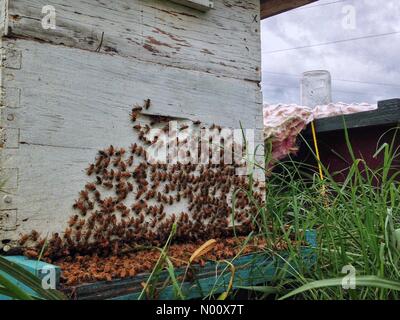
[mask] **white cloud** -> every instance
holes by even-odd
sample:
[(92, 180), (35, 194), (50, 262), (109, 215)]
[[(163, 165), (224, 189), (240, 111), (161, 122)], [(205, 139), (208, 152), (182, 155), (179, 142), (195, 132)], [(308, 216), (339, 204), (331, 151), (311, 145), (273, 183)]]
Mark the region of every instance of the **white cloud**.
[[(400, 0), (347, 0), (342, 1), (324, 0), (262, 21), (263, 79), (264, 102), (292, 102), (299, 103), (299, 92), (300, 76), (302, 72), (315, 69), (325, 69), (331, 72), (333, 80), (333, 97), (335, 101), (352, 102), (367, 102), (374, 103), (378, 100), (400, 97), (400, 34), (343, 42), (330, 45), (272, 53), (268, 53), (272, 51), (371, 35), (400, 31)], [(356, 13), (356, 26), (355, 30), (342, 28), (342, 22), (344, 15), (342, 9), (346, 5), (353, 5)], [(393, 86), (385, 85), (367, 84), (362, 82), (388, 84)], [(338, 80), (354, 80), (354, 82)], [(287, 74), (275, 74), (270, 72)]]

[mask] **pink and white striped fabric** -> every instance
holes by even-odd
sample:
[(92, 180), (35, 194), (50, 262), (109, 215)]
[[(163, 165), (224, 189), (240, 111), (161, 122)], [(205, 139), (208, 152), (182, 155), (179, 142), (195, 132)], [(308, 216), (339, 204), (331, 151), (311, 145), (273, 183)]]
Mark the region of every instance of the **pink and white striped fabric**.
[(361, 112), (369, 111), (377, 109), (377, 105), (372, 105), (364, 103), (357, 104), (331, 103), (332, 104), (318, 106), (311, 108), (294, 104), (286, 104), (264, 105), (263, 115), (264, 123), (264, 135), (266, 139), (272, 142), (272, 159), (276, 161), (282, 159), (288, 155), (297, 152), (296, 140), (299, 133), (312, 121), (316, 119), (324, 118)]

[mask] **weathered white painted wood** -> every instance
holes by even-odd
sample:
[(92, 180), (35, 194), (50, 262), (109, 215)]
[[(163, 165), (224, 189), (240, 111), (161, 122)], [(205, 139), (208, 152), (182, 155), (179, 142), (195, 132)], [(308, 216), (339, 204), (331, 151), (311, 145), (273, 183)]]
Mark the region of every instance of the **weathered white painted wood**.
[[(181, 68), (206, 72), (223, 76), (260, 81), (260, 72), (261, 58), (259, 24), (259, 0), (246, 0), (240, 1), (232, 0), (216, 1), (215, 9), (205, 13), (166, 0), (123, 0), (103, 2), (96, 0), (79, 1), (47, 0), (15, 0), (9, 3), (9, 36), (30, 37), (53, 43), (94, 51), (98, 49), (102, 52)], [(57, 15), (57, 30), (44, 30), (41, 25), (42, 7), (49, 4), (55, 7)]]
[(0, 238), (14, 240), (22, 233), (35, 229), (43, 233), (60, 232), (64, 229), (66, 221), (72, 212), (71, 206), (78, 193), (88, 180), (84, 170), (94, 159), (97, 151), (111, 144), (127, 148), (134, 141), (129, 116), (130, 110), (134, 104), (150, 97), (153, 106), (149, 109), (148, 114), (159, 114), (201, 121), (210, 124), (215, 123), (239, 129), (239, 119), (244, 128), (255, 128), (257, 115), (261, 108), (261, 94), (256, 83), (201, 72), (170, 67), (152, 63), (138, 62), (124, 57), (107, 55), (27, 40), (4, 39), (2, 76), (4, 89), (2, 102), (1, 119), (5, 134), (5, 139), (1, 153), (2, 172), (0, 177), (8, 177), (7, 192), (12, 201), (7, 202), (0, 198), (0, 211), (4, 221)]
[(214, 1), (212, 0), (170, 0), (172, 1), (183, 5), (203, 11), (207, 11), (213, 8), (214, 6)]
[(0, 0), (0, 33), (1, 35), (5, 34), (7, 29), (8, 29), (8, 0)]
[[(81, 190), (86, 177), (84, 172), (88, 159), (92, 158), (96, 151), (89, 149), (79, 149), (79, 151), (67, 148), (60, 148), (30, 145), (20, 145), (20, 149), (3, 149), (2, 154), (2, 160), (3, 166), (12, 166), (18, 168), (17, 189), (14, 184), (6, 187), (7, 195), (12, 199), (11, 203), (5, 203), (2, 198), (1, 205), (1, 210), (15, 210), (17, 215), (16, 226), (18, 232), (1, 233), (0, 238), (17, 239), (20, 232), (28, 232), (33, 229), (43, 232), (60, 232), (68, 217), (72, 212), (71, 204), (76, 197), (79, 190)], [(17, 173), (8, 170), (11, 177)]]
[[(21, 128), (20, 138), (22, 142), (67, 147), (85, 147), (98, 148), (119, 139), (129, 125), (128, 115), (133, 105), (148, 98), (152, 100), (153, 107), (147, 112), (196, 120), (211, 124), (217, 121), (221, 125), (240, 129), (239, 120), (245, 128), (253, 128), (256, 115), (261, 108), (259, 87), (252, 82), (216, 77), (210, 74), (168, 67), (151, 63), (135, 62), (121, 57), (98, 54), (65, 47), (23, 40), (10, 41), (6, 51), (14, 56), (22, 56), (22, 63), (12, 57), (5, 59), (11, 67), (4, 69), (3, 73), (7, 86), (21, 89), (20, 109), (5, 109), (4, 119), (11, 117), (13, 121), (6, 121), (7, 126)], [(24, 66), (20, 69), (16, 68), (20, 63)]]

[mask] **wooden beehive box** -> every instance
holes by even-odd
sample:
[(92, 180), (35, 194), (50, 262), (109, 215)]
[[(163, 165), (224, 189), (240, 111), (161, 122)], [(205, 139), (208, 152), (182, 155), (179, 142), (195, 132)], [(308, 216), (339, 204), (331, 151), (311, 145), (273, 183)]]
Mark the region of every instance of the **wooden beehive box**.
[[(62, 231), (71, 212), (71, 205), (86, 181), (85, 168), (94, 158), (98, 150), (111, 145), (128, 148), (132, 141), (132, 126), (128, 118), (132, 106), (148, 98), (152, 100), (152, 108), (147, 111), (148, 116), (162, 115), (178, 119), (199, 120), (208, 124), (214, 123), (231, 128), (240, 128), (239, 119), (244, 128), (256, 129), (256, 144), (261, 143), (262, 103), (260, 88), (260, 0), (234, 0), (214, 1), (212, 9), (203, 11), (166, 0), (69, 1), (55, 0), (1, 0), (0, 4), (1, 60), (1, 180), (6, 182), (0, 200), (0, 246), (13, 245), (20, 235), (35, 229), (43, 234)], [(43, 29), (42, 20), (48, 13), (46, 4), (55, 8), (55, 29)]]

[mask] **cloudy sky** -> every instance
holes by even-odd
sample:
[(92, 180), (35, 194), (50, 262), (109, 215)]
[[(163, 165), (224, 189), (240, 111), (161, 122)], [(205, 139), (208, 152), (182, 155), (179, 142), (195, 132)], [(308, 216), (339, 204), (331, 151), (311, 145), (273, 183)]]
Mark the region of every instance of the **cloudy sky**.
[(262, 23), (263, 92), (265, 103), (300, 103), (299, 92), (300, 76), (304, 71), (321, 69), (330, 70), (332, 77), (332, 89), (333, 101), (349, 102), (364, 102), (375, 103), (380, 100), (392, 98), (400, 98), (400, 0), (321, 0), (309, 5), (266, 19)]

